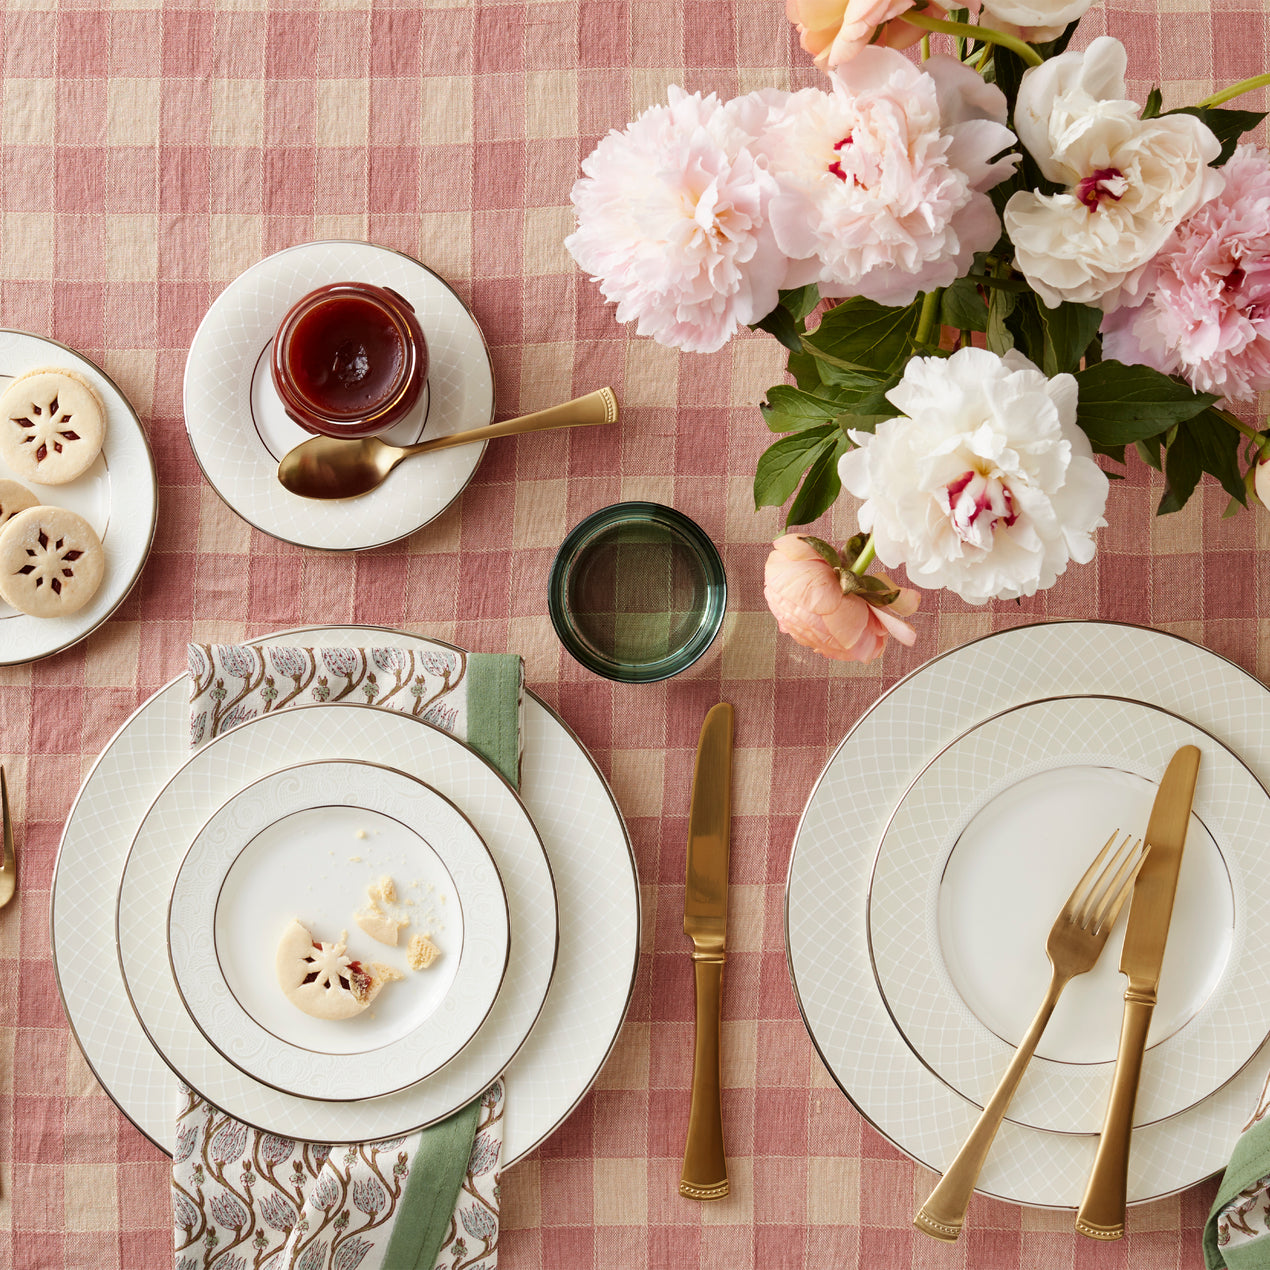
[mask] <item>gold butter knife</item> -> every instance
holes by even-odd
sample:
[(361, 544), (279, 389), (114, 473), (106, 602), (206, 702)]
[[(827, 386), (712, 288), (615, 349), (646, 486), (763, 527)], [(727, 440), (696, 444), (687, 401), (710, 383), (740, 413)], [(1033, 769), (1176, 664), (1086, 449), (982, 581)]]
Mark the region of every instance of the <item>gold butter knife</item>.
[(1094, 1239), (1111, 1240), (1122, 1238), (1124, 1231), (1130, 1137), (1133, 1113), (1149, 1027), (1152, 1017), (1200, 761), (1200, 752), (1196, 746), (1184, 746), (1171, 758), (1154, 801), (1145, 837), (1149, 850), (1135, 884), (1119, 970), (1128, 977), (1121, 1034), (1109, 1102), (1091, 1175), (1076, 1217), (1076, 1230)]
[(695, 1040), (691, 1103), (679, 1193), (696, 1200), (722, 1199), (729, 1191), (721, 1118), (720, 1061), (721, 984), (725, 956), (734, 711), (729, 703), (719, 703), (708, 712), (700, 734), (693, 779), (687, 851), (684, 931), (693, 941), (696, 1006)]

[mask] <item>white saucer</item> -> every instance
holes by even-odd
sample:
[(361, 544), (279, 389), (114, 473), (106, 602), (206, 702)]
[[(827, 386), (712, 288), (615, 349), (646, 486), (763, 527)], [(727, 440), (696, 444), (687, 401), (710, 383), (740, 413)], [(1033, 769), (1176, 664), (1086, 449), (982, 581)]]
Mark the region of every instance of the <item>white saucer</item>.
[(395, 443), (418, 439), (426, 424), (427, 436), (445, 435), (491, 423), (494, 413), (493, 367), (480, 329), (452, 288), (419, 261), (386, 248), (356, 241), (327, 241), (298, 245), (266, 258), (232, 281), (212, 304), (192, 340), (184, 378), (185, 423), (193, 453), (212, 487), (237, 514), (264, 533), (298, 545), (331, 550), (356, 550), (379, 546), (407, 536), (440, 515), (466, 487), (483, 456), (485, 442), (456, 447), (398, 467), (376, 491), (351, 500), (309, 500), (290, 493), (277, 480), (278, 461), (289, 449), (312, 436), (287, 418), (269, 379), (269, 354), (274, 333), (292, 305), (310, 291), (332, 282), (364, 281), (395, 290), (413, 305), (428, 344), (428, 388), (413, 414), (384, 437)]
[(156, 523), (157, 483), (153, 459), (139, 418), (117, 385), (93, 362), (56, 341), (17, 331), (0, 330), (0, 392), (17, 376), (39, 368), (66, 368), (90, 383), (105, 408), (106, 429), (102, 452), (83, 475), (62, 485), (37, 485), (16, 477), (0, 459), (0, 479), (19, 479), (43, 504), (64, 507), (84, 517), (102, 540), (107, 567), (98, 591), (80, 611), (63, 618), (40, 618), (24, 615), (0, 600), (0, 665), (22, 664), (57, 653), (79, 641), (107, 620), (132, 588), (148, 555)]
[[(471, 1040), (491, 1009), (507, 970), (509, 942), (508, 903), (495, 861), (472, 823), (452, 802), (418, 778), (378, 764), (359, 760), (300, 764), (274, 773), (239, 790), (203, 825), (177, 871), (168, 915), (168, 944), (173, 976), (190, 1016), (220, 1055), (260, 1082), (299, 1096), (334, 1101), (383, 1096), (421, 1080), (448, 1062)], [(386, 985), (371, 1007), (352, 1018), (317, 1019), (289, 1003), (273, 971), (278, 941), (296, 919), (317, 939), (332, 943), (347, 931), (348, 955), (366, 964), (382, 962), (403, 977)], [(412, 921), (396, 947), (377, 941), (355, 923), (355, 911), (367, 905), (367, 887), (391, 876), (397, 897), (390, 907)], [(415, 931), (428, 934), (441, 955), (426, 971), (412, 971), (405, 941)]]

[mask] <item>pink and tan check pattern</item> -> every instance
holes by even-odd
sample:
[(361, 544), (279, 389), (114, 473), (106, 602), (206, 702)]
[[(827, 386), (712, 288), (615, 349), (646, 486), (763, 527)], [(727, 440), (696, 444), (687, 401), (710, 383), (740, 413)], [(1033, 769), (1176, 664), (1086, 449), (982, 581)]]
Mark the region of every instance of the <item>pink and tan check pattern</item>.
[[(230, 642), (307, 622), (369, 622), (431, 633), (477, 650), (522, 652), (529, 682), (579, 733), (609, 777), (630, 825), (644, 888), (645, 951), (628, 1022), (598, 1085), (554, 1139), (504, 1177), (504, 1270), (604, 1267), (974, 1267), (1197, 1267), (1212, 1183), (1131, 1213), (1127, 1240), (1105, 1247), (1075, 1237), (1069, 1217), (978, 1200), (959, 1246), (939, 1247), (911, 1231), (910, 1216), (933, 1180), (866, 1126), (826, 1075), (801, 1024), (783, 960), (782, 887), (795, 823), (815, 776), (843, 731), (888, 684), (935, 652), (1013, 622), (1100, 616), (1160, 626), (1203, 643), (1270, 679), (1270, 515), (1219, 519), (1226, 497), (1210, 488), (1178, 517), (1152, 519), (1160, 481), (1135, 462), (1114, 490), (1097, 560), (1033, 600), (975, 610), (941, 594), (918, 616), (919, 644), (867, 669), (827, 664), (778, 636), (761, 598), (762, 563), (778, 519), (752, 511), (750, 476), (768, 436), (754, 405), (780, 368), (773, 341), (747, 337), (712, 357), (680, 356), (624, 332), (564, 252), (569, 189), (585, 152), (676, 83), (724, 94), (817, 82), (776, 0), (312, 0), (308, 1), (7, 0), (0, 39), (0, 324), (51, 336), (100, 361), (130, 396), (148, 428), (161, 482), (158, 537), (138, 586), (109, 624), (76, 648), (39, 664), (0, 670), (0, 759), (9, 769), (23, 863), (20, 898), (0, 916), (0, 1265), (26, 1270), (134, 1270), (171, 1264), (167, 1160), (114, 1110), (80, 1057), (58, 1003), (49, 948), (48, 895), (61, 824), (87, 767), (128, 713), (183, 667), (187, 640)], [(366, 238), (416, 255), (455, 283), (492, 345), (500, 415), (529, 411), (610, 382), (624, 405), (620, 426), (495, 443), (457, 507), (405, 542), (360, 556), (331, 556), (289, 547), (248, 529), (203, 482), (182, 432), (181, 381), (187, 347), (206, 306), (239, 271), (279, 248), (320, 237)], [(663, 500), (696, 517), (722, 547), (732, 588), (726, 629), (714, 653), (680, 681), (622, 688), (584, 674), (558, 649), (546, 616), (545, 582), (554, 547), (583, 515), (620, 497)], [(734, 1194), (713, 1206), (681, 1200), (675, 1190), (688, 1100), (693, 986), (681, 928), (683, 850), (693, 749), (703, 712), (722, 696), (736, 703), (738, 732), (730, 957), (724, 1006), (724, 1110)], [(1106, 31), (1128, 43), (1137, 98), (1158, 80), (1177, 103), (1270, 66), (1268, 0), (1118, 0), (1088, 17), (1084, 39)], [(843, 506), (819, 532), (844, 537), (853, 527)]]

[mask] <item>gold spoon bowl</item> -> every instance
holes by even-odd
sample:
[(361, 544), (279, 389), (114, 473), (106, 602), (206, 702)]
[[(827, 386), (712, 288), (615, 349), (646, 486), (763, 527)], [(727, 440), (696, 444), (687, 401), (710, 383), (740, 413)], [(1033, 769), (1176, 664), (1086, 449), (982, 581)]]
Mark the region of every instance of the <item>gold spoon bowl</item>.
[(432, 438), (404, 447), (393, 446), (375, 437), (355, 439), (315, 436), (289, 451), (279, 463), (278, 480), (290, 492), (309, 499), (346, 499), (359, 497), (376, 489), (396, 466), (407, 458), (448, 448), (517, 434), (616, 422), (620, 412), (612, 388), (605, 387), (587, 395), (547, 409), (470, 430)]

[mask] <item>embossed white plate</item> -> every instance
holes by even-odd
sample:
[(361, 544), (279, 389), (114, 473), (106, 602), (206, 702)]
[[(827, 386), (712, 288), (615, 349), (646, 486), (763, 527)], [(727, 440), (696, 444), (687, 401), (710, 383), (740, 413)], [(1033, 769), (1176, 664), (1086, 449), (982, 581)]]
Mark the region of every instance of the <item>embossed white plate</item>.
[[(621, 816), (603, 777), (573, 733), (537, 697), (525, 694), (521, 796), (544, 842), (559, 899), (559, 958), (546, 1000), (531, 1035), (507, 1067), (504, 1152), (509, 1165), (530, 1151), (558, 1127), (589, 1088), (611, 1050), (630, 1001), (638, 957), (640, 926), (639, 893), (633, 855)], [(156, 794), (189, 756), (189, 679), (182, 673), (149, 699), (122, 725), (91, 769), (68, 816), (54, 873), (51, 901), (52, 949), (62, 1003), (87, 1062), (119, 1109), (156, 1143), (171, 1151), (179, 1096), (177, 1078), (159, 1055), (130, 1008), (117, 960), (108, 953), (114, 937), (115, 895), (130, 840)], [(292, 1098), (296, 1117), (280, 1116), (279, 1132), (304, 1135), (314, 1106), (342, 1107), (352, 1129), (340, 1141), (366, 1140), (376, 1125), (357, 1116), (358, 1109), (392, 1107), (394, 1127), (378, 1136), (391, 1136), (417, 1124), (408, 1092), (358, 1104), (322, 1104)], [(371, 627), (319, 627), (271, 634), (258, 643), (305, 637), (305, 642), (343, 646), (389, 642), (426, 651), (441, 642)], [(171, 866), (174, 872), (181, 846), (175, 844)]]
[[(1200, 772), (1134, 1119), (1137, 1127), (1191, 1108), (1236, 1073), (1270, 1035), (1270, 1002), (1259, 989), (1270, 952), (1270, 927), (1256, 916), (1270, 909), (1270, 874), (1258, 866), (1270, 837), (1270, 798), (1245, 766), (1210, 735), (1165, 710), (1115, 698), (1078, 696), (1030, 703), (1003, 713), (964, 733), (927, 766), (905, 794), (883, 835), (871, 881), (868, 920), (875, 975), (896, 1024), (917, 1055), (955, 1089), (981, 1105), (991, 1096), (1046, 991), (1050, 969), (1044, 944), (1055, 915), (1098, 849), (1114, 831), (1143, 835), (1161, 774), (1178, 746), (1193, 744), (1201, 750)], [(1123, 1011), (1124, 981), (1118, 969), (1125, 922), (1122, 918), (1093, 970), (1073, 980), (1063, 994), (1008, 1114), (1021, 1123), (1058, 1132), (1098, 1133), (1105, 1113)]]
[(195, 334), (186, 363), (184, 397), (185, 426), (195, 457), (211, 485), (233, 510), (251, 525), (283, 541), (329, 550), (355, 550), (379, 546), (410, 534), (443, 512), (463, 490), (483, 456), (485, 442), (457, 447), (399, 466), (377, 490), (351, 500), (309, 500), (286, 491), (277, 480), (277, 465), (285, 452), (312, 436), (287, 418), (271, 383), (269, 365), (273, 336), (287, 311), (306, 293), (329, 283), (354, 280), (391, 288), (407, 299), (419, 318), (430, 354), (427, 390), (416, 409), (384, 437), (394, 443), (407, 443), (423, 436), (441, 436), (490, 423), (494, 413), (493, 369), (480, 329), (452, 288), (423, 264), (396, 251), (359, 241), (324, 241), (292, 246), (259, 262), (230, 283), (213, 302)]
[[(201, 827), (177, 872), (168, 913), (169, 956), (176, 985), (191, 1017), (219, 1054), (260, 1082), (299, 1096), (336, 1101), (379, 1096), (399, 1090), (439, 1069), (465, 1046), (486, 1018), (502, 983), (508, 960), (508, 905), (496, 864), (473, 824), (452, 802), (417, 778), (382, 765), (359, 760), (300, 764), (268, 775), (238, 791)], [(274, 972), (275, 950), (284, 931), (297, 919), (325, 943), (347, 934), (349, 955), (365, 965), (382, 962), (404, 977), (386, 984), (370, 1007), (350, 1019), (318, 1019), (290, 1004)], [(367, 904), (367, 887), (392, 877), (397, 898), (390, 910), (410, 920), (393, 947), (373, 938), (357, 925), (354, 913)], [(406, 953), (410, 934), (428, 935), (441, 954), (426, 971), (413, 972)], [(526, 816), (525, 837), (529, 850), (542, 850)]]
[[(294, 706), (249, 720), (209, 740), (170, 778), (142, 818), (123, 869), (118, 892), (118, 952), (124, 983), (138, 1019), (158, 1051), (185, 1083), (217, 1107), (256, 1127), (324, 1142), (390, 1136), (408, 1127), (402, 1119), (421, 1125), (446, 1116), (482, 1091), (510, 1062), (537, 1020), (554, 972), (557, 950), (557, 909), (551, 871), (542, 844), (515, 791), (488, 761), (447, 733), (403, 713), (350, 702)], [(362, 1102), (302, 1098), (252, 1078), (226, 1059), (191, 1022), (174, 984), (162, 933), (179, 854), (172, 845), (191, 841), (204, 821), (228, 796), (275, 768), (280, 759), (294, 763), (336, 760), (363, 754), (389, 754), (400, 770), (420, 775), (466, 811), (497, 862), (507, 894), (516, 953), (493, 1008), (459, 1059), (392, 1095)]]
[[(76, 373), (94, 388), (105, 409), (106, 430), (101, 454), (81, 477), (62, 485), (42, 485), (21, 481), (43, 504), (64, 507), (86, 518), (101, 539), (106, 558), (105, 572), (97, 592), (80, 611), (63, 618), (40, 618), (24, 615), (0, 599), (0, 665), (21, 664), (57, 653), (79, 641), (107, 620), (131, 590), (148, 555), (156, 523), (157, 483), (152, 455), (139, 418), (119, 387), (95, 363), (56, 341), (17, 331), (0, 330), (0, 393), (17, 376), (40, 368), (64, 368)], [(0, 458), (0, 479), (16, 479)]]
[[(1169, 710), (1216, 737), (1243, 761), (1263, 785), (1270, 774), (1270, 693), (1256, 678), (1214, 653), (1164, 632), (1104, 622), (1057, 622), (1003, 630), (933, 659), (891, 689), (855, 724), (828, 763), (810, 795), (795, 838), (786, 892), (786, 938), (791, 974), (805, 1023), (828, 1069), (862, 1114), (897, 1147), (935, 1171), (948, 1167), (978, 1117), (979, 1108), (924, 1066), (906, 1043), (887, 1011), (869, 964), (866, 917), (867, 891), (875, 850), (890, 813), (918, 772), (962, 731), (1009, 707), (1052, 696), (1117, 694)], [(1239, 1073), (1196, 1107), (1133, 1132), (1127, 1192), (1135, 1204), (1182, 1190), (1224, 1168), (1239, 1132), (1256, 1107), (1270, 1059), (1270, 1045), (1263, 1045)], [(1098, 1141), (1093, 1135), (1057, 1134), (1008, 1121), (1002, 1125), (980, 1178), (979, 1190), (1019, 1204), (1076, 1208), (1083, 1193)]]

